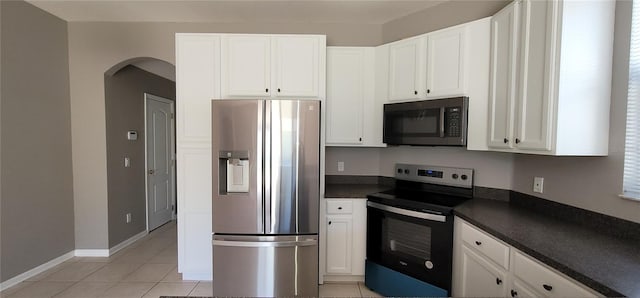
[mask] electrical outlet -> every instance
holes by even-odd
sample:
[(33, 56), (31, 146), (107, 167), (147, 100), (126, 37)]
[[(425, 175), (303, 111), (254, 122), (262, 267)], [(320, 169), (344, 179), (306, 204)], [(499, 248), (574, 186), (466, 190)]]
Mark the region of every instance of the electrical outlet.
[(544, 178), (542, 177), (534, 177), (533, 188), (533, 192), (539, 193), (543, 193), (543, 186)]
[(127, 213), (126, 216), (126, 223), (131, 223), (132, 218), (131, 213)]
[(344, 170), (344, 163), (343, 161), (339, 161), (337, 162), (338, 172), (343, 172)]

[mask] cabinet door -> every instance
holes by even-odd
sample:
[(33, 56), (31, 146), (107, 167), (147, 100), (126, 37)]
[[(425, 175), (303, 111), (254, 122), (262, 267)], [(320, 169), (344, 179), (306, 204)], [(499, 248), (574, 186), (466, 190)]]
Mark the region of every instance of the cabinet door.
[(259, 96), (269, 96), (271, 64), (271, 43), (269, 37), (261, 36), (237, 35), (228, 35), (223, 37), (222, 42), (222, 67), (223, 71), (222, 80), (222, 96), (226, 98), (232, 97)]
[(331, 274), (351, 274), (352, 238), (353, 225), (352, 216), (348, 215), (329, 215), (325, 218), (327, 219), (326, 252), (326, 273)]
[(550, 83), (554, 81), (553, 70), (555, 66), (555, 57), (556, 21), (554, 17), (557, 13), (561, 1), (536, 1), (526, 0), (522, 2), (520, 22), (521, 29), (519, 73), (520, 77), (518, 98), (519, 102), (516, 113), (518, 117), (517, 127), (514, 136), (516, 145), (519, 149), (540, 150), (551, 150), (551, 128), (553, 119), (552, 115), (553, 111), (552, 99), (554, 98)]
[(276, 96), (318, 97), (319, 83), (319, 56), (320, 42), (318, 37), (310, 36), (282, 36), (273, 38), (274, 46), (274, 59), (275, 67), (274, 71), (276, 80), (272, 82), (272, 88), (274, 89)]
[(353, 253), (351, 254), (352, 262), (351, 275), (365, 275), (366, 241), (367, 210), (366, 199), (353, 199), (353, 210), (352, 219), (353, 217), (352, 248)]
[(454, 95), (460, 95), (464, 93), (465, 75), (465, 69), (464, 67), (466, 28), (465, 26), (452, 29), (435, 32), (428, 35), (427, 40), (427, 52), (426, 67), (427, 71), (426, 92), (426, 97), (438, 97)]
[(176, 128), (178, 147), (187, 144), (191, 145), (198, 144), (210, 147), (211, 129), (210, 121), (211, 113), (211, 99), (220, 98), (220, 37), (209, 34), (177, 34), (176, 39), (176, 72), (177, 76), (176, 87), (177, 98), (176, 105), (177, 120)]
[(516, 88), (517, 60), (518, 30), (519, 26), (518, 21), (520, 2), (517, 1), (512, 3), (494, 15), (491, 20), (491, 54), (489, 108), (489, 134), (488, 146), (494, 148), (511, 148), (514, 141), (510, 139), (513, 131), (514, 111), (514, 104), (516, 97)]
[(350, 48), (331, 47), (327, 49), (327, 97), (326, 101), (327, 107), (326, 138), (326, 144), (358, 144), (362, 143), (363, 130), (363, 120), (364, 80), (365, 73), (364, 68), (364, 49)]
[(465, 297), (500, 297), (505, 295), (506, 286), (505, 282), (506, 272), (501, 270), (490, 262), (479, 255), (465, 245), (462, 246), (460, 265), (461, 279), (459, 286), (459, 295)]
[(389, 100), (396, 100), (417, 99), (421, 98), (420, 81), (420, 57), (422, 39), (418, 38), (412, 39), (392, 44), (390, 47), (390, 81)]
[(508, 294), (510, 297), (527, 297), (531, 298), (536, 297), (542, 297), (543, 295), (539, 293), (538, 293), (530, 288), (523, 282), (516, 278), (513, 278), (511, 285), (511, 287)]

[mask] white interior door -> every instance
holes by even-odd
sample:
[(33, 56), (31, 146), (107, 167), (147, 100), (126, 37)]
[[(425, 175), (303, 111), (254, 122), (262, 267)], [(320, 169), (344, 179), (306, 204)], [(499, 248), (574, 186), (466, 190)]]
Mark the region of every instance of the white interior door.
[(146, 150), (147, 154), (146, 158), (147, 186), (147, 208), (148, 230), (150, 231), (158, 227), (171, 220), (175, 198), (175, 189), (174, 184), (175, 178), (174, 155), (175, 157), (173, 132), (174, 122), (173, 116), (174, 112), (174, 105), (171, 100), (148, 94), (145, 94), (146, 118), (145, 137), (146, 135)]

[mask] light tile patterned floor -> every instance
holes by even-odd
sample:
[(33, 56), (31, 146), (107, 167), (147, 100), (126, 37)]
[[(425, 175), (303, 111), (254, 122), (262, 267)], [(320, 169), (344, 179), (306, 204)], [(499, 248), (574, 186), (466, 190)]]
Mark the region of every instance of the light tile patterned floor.
[[(101, 297), (124, 298), (146, 298), (150, 297), (157, 298), (161, 296), (210, 296), (212, 292), (212, 281), (183, 281), (177, 270), (177, 230), (175, 220), (155, 230), (142, 239), (110, 257), (75, 257), (57, 266), (46, 271), (0, 293), (0, 297), (7, 298), (43, 298), (47, 297), (82, 298)], [(320, 297), (381, 297), (370, 290), (361, 283), (335, 283), (321, 285), (319, 292)]]

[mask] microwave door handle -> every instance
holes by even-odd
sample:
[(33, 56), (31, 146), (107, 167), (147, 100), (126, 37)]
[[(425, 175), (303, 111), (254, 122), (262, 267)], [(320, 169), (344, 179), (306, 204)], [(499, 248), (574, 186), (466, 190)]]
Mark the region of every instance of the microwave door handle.
[(440, 132), (440, 137), (443, 138), (445, 137), (445, 107), (440, 107), (440, 126), (439, 124)]

